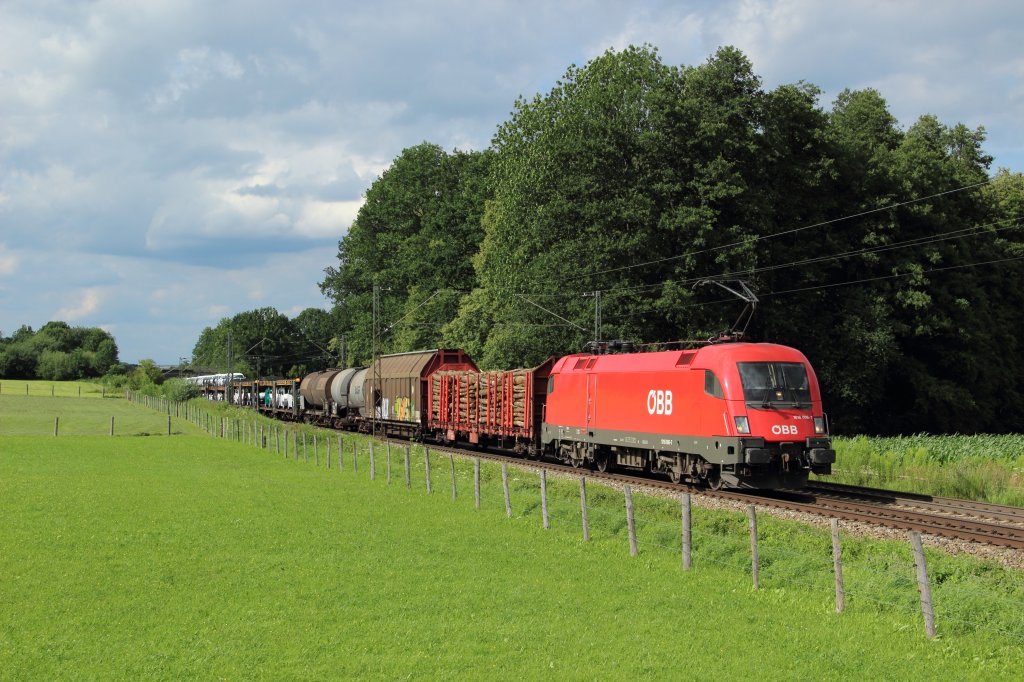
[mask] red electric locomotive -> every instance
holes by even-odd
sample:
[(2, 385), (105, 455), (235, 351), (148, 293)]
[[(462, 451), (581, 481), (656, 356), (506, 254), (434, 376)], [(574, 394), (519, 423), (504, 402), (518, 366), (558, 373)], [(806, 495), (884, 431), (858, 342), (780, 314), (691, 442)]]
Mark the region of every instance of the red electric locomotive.
[(666, 473), (675, 483), (684, 479), (717, 487), (797, 488), (806, 484), (809, 472), (828, 474), (836, 457), (828, 434), (816, 376), (804, 355), (793, 348), (773, 344), (725, 343), (691, 350), (613, 355), (571, 355), (557, 360), (549, 375), (541, 440), (543, 450), (577, 466), (589, 462), (602, 471), (611, 466)]

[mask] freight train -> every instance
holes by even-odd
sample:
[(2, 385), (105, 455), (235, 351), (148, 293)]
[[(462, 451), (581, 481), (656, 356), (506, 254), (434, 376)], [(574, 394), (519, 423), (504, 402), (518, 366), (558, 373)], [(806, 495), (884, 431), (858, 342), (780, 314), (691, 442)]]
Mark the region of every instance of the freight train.
[(235, 382), (227, 399), (277, 418), (445, 444), (463, 444), (531, 458), (555, 459), (578, 467), (640, 471), (715, 488), (803, 488), (811, 472), (828, 475), (835, 460), (816, 376), (806, 357), (796, 349), (774, 344), (736, 342), (706, 345), (697, 349), (615, 354), (579, 354), (550, 358), (534, 368), (482, 372), (462, 350), (444, 349), (381, 356), (371, 367), (326, 370), (298, 379)]

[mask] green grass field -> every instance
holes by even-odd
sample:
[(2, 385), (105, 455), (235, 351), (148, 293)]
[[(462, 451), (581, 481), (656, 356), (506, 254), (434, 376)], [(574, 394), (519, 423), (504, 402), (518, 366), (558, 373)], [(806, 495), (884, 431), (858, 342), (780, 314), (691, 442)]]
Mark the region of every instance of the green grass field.
[(99, 383), (84, 381), (65, 382), (59, 381), (24, 380), (0, 380), (0, 396), (44, 396), (55, 397), (110, 398), (121, 397), (122, 393), (103, 386)]
[[(530, 679), (871, 678), (896, 679), (1013, 679), (1024, 671), (1024, 576), (1018, 571), (929, 551), (940, 637), (929, 642), (923, 632), (907, 544), (843, 538), (848, 611), (835, 614), (828, 532), (763, 516), (760, 522), (762, 590), (751, 589), (745, 516), (694, 509), (694, 571), (680, 570), (678, 502), (636, 495), (640, 556), (629, 557), (621, 492), (589, 486), (592, 543), (581, 541), (577, 481), (549, 479), (551, 530), (541, 529), (537, 474), (511, 467), (513, 519), (505, 516), (499, 468), (483, 465), (481, 510), (474, 509), (472, 461), (455, 458), (458, 498), (452, 501), (450, 459), (433, 455), (433, 493), (427, 495), (422, 449), (411, 451), (411, 489), (406, 489), (402, 447), (392, 446), (392, 484), (387, 484), (387, 446), (375, 446), (376, 480), (370, 480), (367, 440), (344, 435), (344, 471), (339, 471), (336, 445), (328, 471), (324, 441), (289, 456), (203, 435), (140, 438), (0, 436), (0, 679), (365, 678)], [(161, 414), (117, 401), (143, 418)], [(353, 465), (352, 445), (358, 447), (358, 472)]]
[[(59, 418), (58, 433), (59, 437), (68, 436), (110, 435), (110, 417), (114, 418), (114, 436), (167, 435), (167, 415), (130, 404), (123, 400), (97, 400), (93, 397), (61, 397), (12, 395), (0, 394), (0, 436), (53, 436), (55, 418)], [(185, 420), (172, 419), (171, 435), (198, 434), (200, 430)]]

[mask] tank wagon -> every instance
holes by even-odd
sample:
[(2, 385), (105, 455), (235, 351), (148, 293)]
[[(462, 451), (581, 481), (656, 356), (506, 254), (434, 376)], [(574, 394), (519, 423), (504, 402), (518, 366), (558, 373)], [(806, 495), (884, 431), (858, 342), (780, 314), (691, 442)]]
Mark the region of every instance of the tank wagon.
[(317, 372), (282, 386), (281, 380), (264, 389), (258, 381), (240, 395), (257, 395), (256, 407), (275, 416), (341, 428), (492, 449), (532, 458), (547, 457), (578, 466), (636, 470), (666, 476), (675, 483), (685, 480), (713, 487), (799, 488), (806, 484), (809, 473), (829, 474), (835, 460), (816, 376), (809, 362), (799, 350), (779, 345), (735, 342), (708, 345), (697, 349), (623, 354), (581, 354), (552, 358), (533, 368), (481, 372), (463, 350), (445, 349), (381, 356), (375, 366)]

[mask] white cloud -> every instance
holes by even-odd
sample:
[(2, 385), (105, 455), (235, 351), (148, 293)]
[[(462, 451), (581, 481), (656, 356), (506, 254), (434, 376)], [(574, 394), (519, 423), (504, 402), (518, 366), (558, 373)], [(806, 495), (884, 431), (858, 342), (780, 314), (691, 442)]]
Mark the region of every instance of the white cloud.
[(15, 274), (18, 268), (20, 260), (15, 254), (9, 251), (4, 243), (0, 242), (0, 276), (9, 276)]
[(333, 202), (309, 201), (304, 204), (294, 226), (297, 233), (301, 235), (316, 237), (337, 237), (344, 233), (351, 225), (364, 201), (361, 199), (356, 201), (337, 201)]
[(208, 46), (180, 49), (173, 64), (170, 68), (167, 82), (150, 96), (151, 103), (158, 108), (177, 102), (189, 92), (200, 89), (217, 78), (237, 80), (244, 76), (245, 70), (240, 62), (232, 55), (224, 51), (211, 50)]
[(96, 288), (87, 288), (78, 292), (72, 297), (73, 301), (68, 306), (58, 309), (54, 314), (54, 319), (68, 322), (77, 321), (92, 315), (98, 309), (101, 302), (101, 292)]

